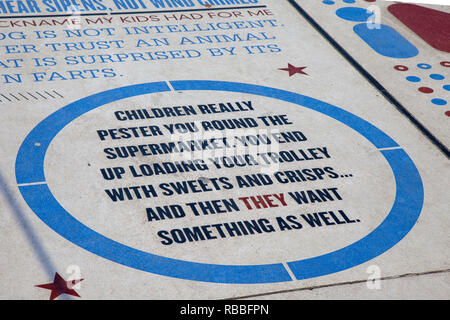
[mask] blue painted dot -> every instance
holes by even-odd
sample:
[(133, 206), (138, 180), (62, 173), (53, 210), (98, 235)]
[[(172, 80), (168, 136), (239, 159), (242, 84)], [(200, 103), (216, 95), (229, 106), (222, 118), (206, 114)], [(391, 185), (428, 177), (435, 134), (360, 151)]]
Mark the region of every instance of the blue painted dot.
[(350, 4), (357, 2), (354, 0), (343, 0), (343, 2), (347, 3), (351, 3)]
[(448, 91), (450, 91), (450, 85), (444, 85), (443, 88)]
[(443, 99), (437, 98), (433, 99), (432, 98), (431, 102), (436, 105), (440, 105), (440, 106), (448, 104), (447, 103), (447, 101)]
[(349, 21), (360, 22), (366, 22), (371, 17), (373, 13), (365, 9), (356, 7), (345, 7), (341, 8), (336, 11), (336, 15), (341, 18)]
[(438, 74), (432, 74), (431, 73), (430, 78), (436, 80), (442, 80), (446, 78), (442, 75)]
[(332, 5), (336, 2), (329, 0), (325, 0), (321, 2), (324, 4), (328, 5)]
[(425, 63), (421, 63), (417, 65), (418, 68), (423, 69), (430, 69), (433, 67), (430, 65)]
[(406, 77), (407, 80), (411, 82), (419, 82), (422, 80), (418, 77), (414, 76), (410, 76)]

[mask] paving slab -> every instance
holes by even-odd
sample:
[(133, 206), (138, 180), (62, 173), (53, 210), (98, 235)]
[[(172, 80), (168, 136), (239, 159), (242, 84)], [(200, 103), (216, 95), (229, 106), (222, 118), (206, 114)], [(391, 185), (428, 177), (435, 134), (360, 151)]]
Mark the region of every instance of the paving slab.
[(376, 281), (369, 280), (356, 283), (338, 284), (316, 288), (306, 288), (284, 292), (280, 292), (267, 295), (242, 298), (242, 300), (262, 300), (266, 299), (279, 300), (344, 300), (342, 299), (361, 300), (429, 300), (431, 295), (434, 300), (448, 300), (447, 284), (449, 280), (448, 273), (435, 273), (437, 274), (414, 275), (406, 275), (401, 277)]
[(448, 128), (449, 107), (450, 103), (449, 68), (450, 64), (449, 59), (450, 2), (446, 1), (434, 2), (433, 6), (424, 1), (417, 3), (401, 3), (377, 0), (321, 1), (295, 0), (303, 14), (316, 23), (322, 32), (334, 42), (371, 81), (375, 85), (385, 92), (397, 107), (403, 110), (431, 135), (437, 144), (448, 153), (450, 142), (450, 134)]
[[(0, 268), (0, 299), (223, 299), (247, 297), (302, 298), (343, 297), (353, 298), (363, 289), (368, 298), (421, 297), (440, 299), (449, 297), (448, 272), (450, 265), (448, 219), (449, 161), (444, 148), (448, 118), (437, 112), (417, 112), (414, 104), (421, 94), (399, 101), (412, 115), (405, 114), (288, 0), (230, 1), (99, 1), (83, 7), (60, 8), (60, 2), (46, 2), (18, 13), (0, 5), (0, 63), (1, 153), (0, 168), (1, 254)], [(372, 297), (372, 290), (347, 285), (379, 280), (389, 288)], [(420, 286), (411, 284), (412, 274), (441, 283), (419, 293)], [(311, 1), (305, 8), (333, 12), (334, 7)], [(392, 87), (404, 91), (412, 85), (407, 81), (394, 81)], [(449, 55), (438, 53), (428, 63), (434, 65)], [(345, 43), (345, 49), (357, 58), (351, 43)], [(322, 288), (323, 295), (303, 288)], [(401, 295), (406, 286), (413, 292)]]

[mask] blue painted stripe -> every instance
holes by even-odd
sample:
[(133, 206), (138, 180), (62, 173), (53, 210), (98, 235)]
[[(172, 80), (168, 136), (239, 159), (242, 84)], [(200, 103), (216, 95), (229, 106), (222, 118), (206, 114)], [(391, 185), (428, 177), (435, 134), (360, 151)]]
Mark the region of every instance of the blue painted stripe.
[(387, 218), (371, 233), (359, 241), (344, 248), (328, 254), (309, 259), (290, 262), (288, 264), (293, 273), (298, 280), (316, 277), (344, 270), (356, 266), (374, 258), (388, 250), (405, 237), (415, 224), (418, 219), (422, 209), (424, 192), (420, 175), (412, 161), (403, 149), (381, 151), (391, 167), (395, 178), (396, 186), (396, 194), (395, 201)]
[(380, 24), (378, 28), (369, 29), (366, 23), (361, 23), (354, 26), (354, 32), (374, 50), (381, 55), (392, 58), (411, 58), (418, 55), (419, 51), (415, 46), (394, 29), (386, 25)]

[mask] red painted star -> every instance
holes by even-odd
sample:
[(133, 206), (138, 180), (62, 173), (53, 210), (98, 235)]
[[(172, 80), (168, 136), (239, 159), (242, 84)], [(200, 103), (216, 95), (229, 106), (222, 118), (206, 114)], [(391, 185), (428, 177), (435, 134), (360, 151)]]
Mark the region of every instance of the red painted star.
[(309, 75), (303, 71), (306, 67), (296, 67), (288, 63), (288, 68), (280, 68), (279, 70), (287, 71), (289, 72), (289, 76), (291, 76), (298, 73), (300, 74)]
[(54, 279), (53, 283), (44, 284), (40, 285), (36, 285), (36, 287), (42, 288), (46, 289), (51, 290), (50, 300), (53, 300), (62, 294), (66, 294), (78, 297), (80, 297), (78, 293), (74, 290), (72, 288), (74, 285), (80, 282), (85, 279), (74, 280), (72, 281), (66, 281), (57, 273), (55, 273)]

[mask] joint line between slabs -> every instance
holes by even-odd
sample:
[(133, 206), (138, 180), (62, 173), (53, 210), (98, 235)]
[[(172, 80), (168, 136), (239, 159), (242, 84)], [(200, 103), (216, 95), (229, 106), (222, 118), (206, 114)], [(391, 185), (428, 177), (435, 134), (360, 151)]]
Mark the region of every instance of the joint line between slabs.
[(170, 91), (174, 91), (175, 92), (176, 91), (173, 87), (170, 81), (166, 81), (167, 86), (169, 87)]
[[(222, 299), (223, 300), (236, 300), (253, 298), (265, 296), (295, 292), (307, 291), (340, 286), (353, 285), (367, 283), (368, 279), (361, 280), (357, 280), (341, 282), (320, 285), (298, 288), (282, 290), (255, 294)], [(378, 280), (383, 281), (394, 280), (407, 278), (437, 274), (449, 273), (450, 269), (443, 269), (439, 270), (434, 270), (422, 272), (414, 273), (409, 273), (397, 275), (382, 277)]]
[(382, 148), (378, 148), (379, 151), (390, 150), (399, 150), (403, 149), (402, 147), (398, 146), (396, 147), (390, 147)]
[(38, 185), (46, 184), (46, 181), (40, 181), (42, 182), (38, 182), (24, 183), (18, 184), (19, 187), (27, 186)]
[(289, 267), (287, 263), (288, 262), (283, 262), (283, 265), (286, 270), (291, 278), (292, 281), (296, 281), (297, 280), (294, 274), (290, 268)]

